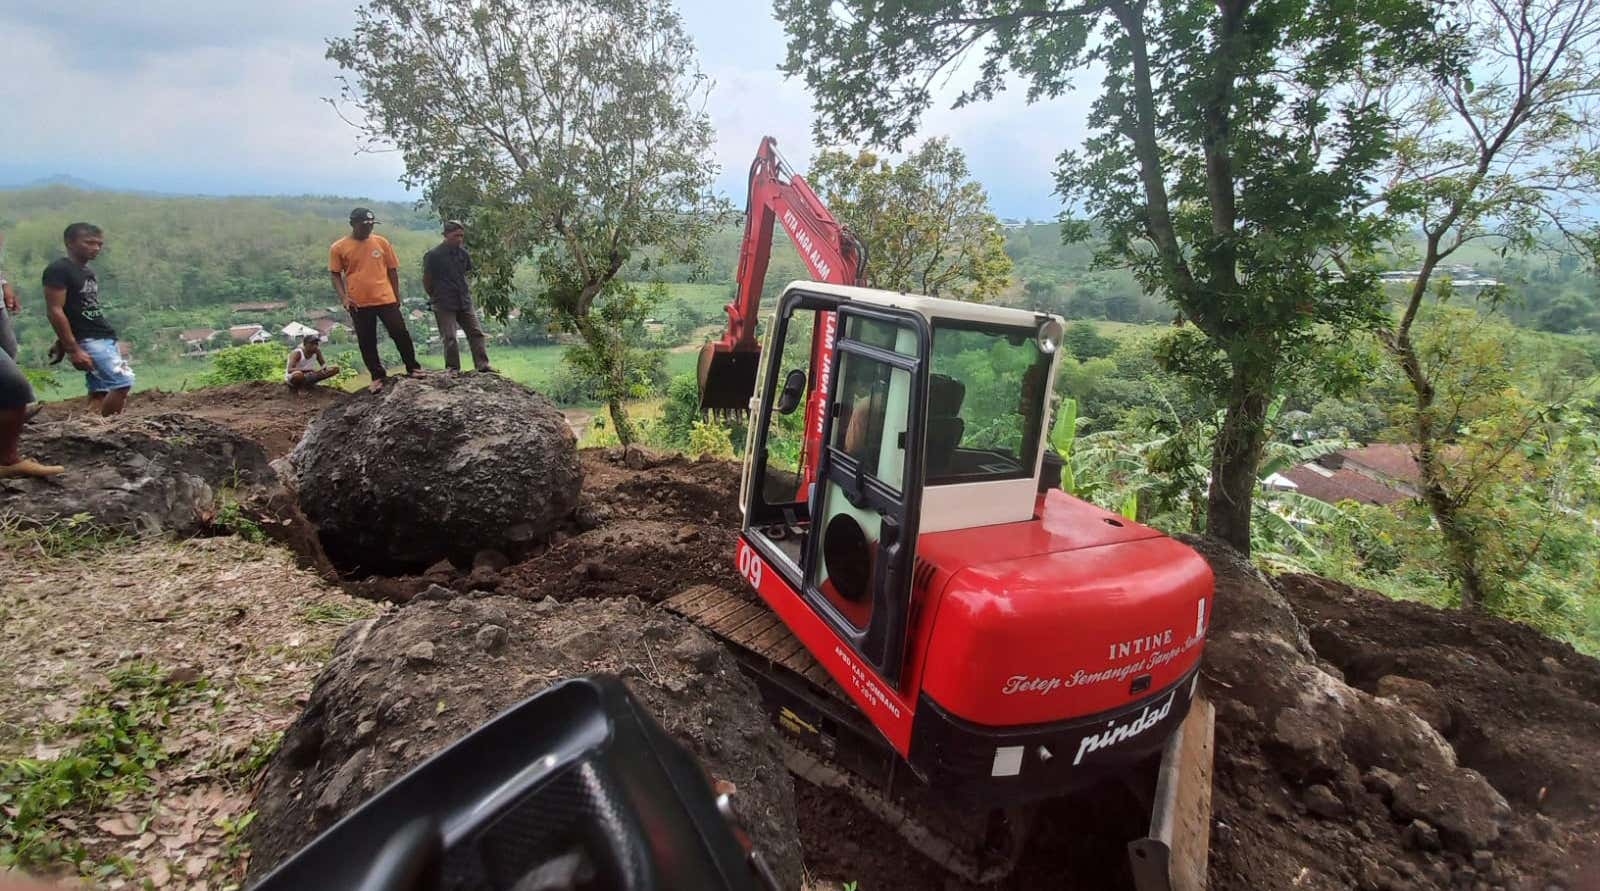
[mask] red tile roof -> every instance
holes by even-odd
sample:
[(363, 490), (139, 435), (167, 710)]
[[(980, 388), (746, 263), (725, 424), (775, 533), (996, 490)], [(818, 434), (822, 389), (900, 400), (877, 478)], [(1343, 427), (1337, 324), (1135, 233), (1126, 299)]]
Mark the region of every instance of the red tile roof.
[(1347, 467), (1334, 470), (1322, 466), (1302, 465), (1280, 472), (1294, 483), (1302, 494), (1330, 503), (1346, 500), (1369, 504), (1386, 505), (1409, 497), (1407, 493)]
[(1378, 443), (1360, 447), (1342, 450), (1337, 453), (1348, 464), (1355, 464), (1403, 483), (1414, 484), (1419, 480), (1418, 464), (1409, 444)]

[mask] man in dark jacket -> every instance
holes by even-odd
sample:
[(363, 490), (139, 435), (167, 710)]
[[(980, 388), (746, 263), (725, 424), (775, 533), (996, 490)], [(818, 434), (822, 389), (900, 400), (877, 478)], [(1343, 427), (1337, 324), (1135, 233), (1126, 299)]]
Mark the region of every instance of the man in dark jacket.
[(423, 286), (429, 297), (444, 348), (445, 365), (448, 370), (460, 371), (460, 357), (456, 336), (458, 327), (465, 332), (476, 371), (493, 372), (485, 348), (486, 338), (470, 297), (466, 275), (472, 268), (471, 258), (464, 247), (465, 229), (462, 223), (452, 220), (444, 224), (442, 242), (423, 256)]

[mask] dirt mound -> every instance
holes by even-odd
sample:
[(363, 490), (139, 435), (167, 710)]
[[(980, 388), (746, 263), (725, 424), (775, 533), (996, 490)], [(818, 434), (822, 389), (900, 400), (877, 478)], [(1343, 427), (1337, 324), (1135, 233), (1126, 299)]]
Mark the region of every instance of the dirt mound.
[(166, 413), (113, 419), (81, 419), (35, 424), (28, 429), (28, 450), (39, 459), (67, 466), (67, 472), (47, 479), (0, 479), (0, 512), (42, 523), (87, 514), (103, 525), (141, 533), (164, 532), (189, 535), (203, 528), (217, 513), (226, 490), (245, 490), (273, 483), (277, 478), (260, 446), (236, 432), (188, 414)]
[[(1548, 815), (1535, 825), (1587, 832), (1592, 840), (1600, 829), (1600, 779), (1587, 756), (1600, 742), (1600, 663), (1528, 627), (1491, 616), (1394, 601), (1378, 594), (1307, 575), (1286, 575), (1275, 580), (1306, 624), (1312, 645), (1357, 688), (1397, 698), (1432, 720), (1465, 766), (1481, 771), (1520, 813)], [(1600, 872), (1589, 877), (1600, 886)]]
[(794, 801), (774, 736), (754, 688), (726, 651), (684, 621), (631, 598), (568, 603), (498, 597), (421, 600), (351, 629), (319, 679), (306, 710), (288, 732), (261, 785), (253, 829), (251, 876), (260, 876), (360, 802), (457, 737), (556, 679), (600, 671), (620, 675), (670, 733), (690, 747), (713, 777), (735, 783), (748, 830), (790, 888), (799, 886), (801, 872)]
[[(307, 391), (294, 391), (282, 383), (257, 381), (174, 393), (157, 390), (135, 390), (130, 397), (125, 415), (136, 416), (180, 412), (202, 418), (229, 428), (260, 444), (270, 460), (289, 454), (310, 420), (323, 410), (348, 398), (349, 394), (330, 387), (320, 387)], [(40, 420), (60, 420), (88, 414), (88, 404), (86, 396), (47, 403), (41, 413)]]
[(571, 598), (633, 595), (654, 603), (695, 584), (715, 584), (735, 591), (744, 588), (733, 563), (738, 527), (738, 466), (724, 461), (696, 461), (677, 456), (662, 456), (638, 449), (584, 450), (582, 457), (586, 484), (572, 526), (544, 552), (503, 572), (499, 591), (520, 596)]
[[(1327, 648), (1333, 638), (1318, 620), (1309, 635), (1278, 590), (1220, 544), (1195, 541), (1217, 572), (1216, 620), (1208, 635), (1204, 675), (1218, 711), (1211, 880), (1215, 888), (1412, 888), (1496, 886), (1522, 888), (1571, 887), (1578, 855), (1568, 847), (1590, 829), (1550, 821), (1518, 797), (1508, 798), (1425, 719), (1439, 714), (1427, 705), (1426, 686), (1392, 681), (1381, 686), (1387, 697), (1374, 697), (1354, 675), (1349, 686), (1340, 677), (1340, 659), (1359, 655), (1358, 648)], [(1404, 627), (1411, 606), (1377, 598), (1339, 629), (1352, 640), (1370, 640), (1376, 630), (1409, 637), (1418, 662), (1448, 662), (1453, 614), (1435, 612)], [(1485, 640), (1460, 657), (1486, 661), (1495, 644)], [(1540, 748), (1540, 733), (1523, 728), (1519, 743)], [(1524, 767), (1547, 760), (1529, 750), (1517, 755)], [(1582, 713), (1581, 694), (1572, 691), (1569, 706)], [(1453, 681), (1440, 672), (1433, 675), (1445, 690)], [(1377, 674), (1365, 684), (1378, 691)]]
[(291, 455), (302, 511), (316, 527), (328, 557), (343, 570), (360, 573), (418, 572), (445, 557), (467, 566), (480, 549), (518, 554), (545, 540), (576, 506), (582, 478), (571, 432), (555, 405), (537, 392), (494, 375), (443, 374), (395, 381), (378, 392), (347, 399), (316, 417)]

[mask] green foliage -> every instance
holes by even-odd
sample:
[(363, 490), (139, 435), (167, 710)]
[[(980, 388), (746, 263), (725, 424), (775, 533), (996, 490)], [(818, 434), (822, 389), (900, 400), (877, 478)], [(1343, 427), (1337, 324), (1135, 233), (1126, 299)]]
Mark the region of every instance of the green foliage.
[(66, 859), (88, 872), (95, 866), (85, 861), (86, 853), (55, 825), (56, 817), (114, 802), (150, 784), (150, 774), (170, 757), (161, 740), (171, 710), (208, 690), (206, 681), (170, 682), (166, 670), (152, 663), (134, 661), (109, 672), (110, 688), (94, 695), (73, 719), (57, 730), (75, 739), (69, 749), (50, 759), (22, 758), (0, 761), (0, 807), (7, 817), (0, 825), (0, 869), (33, 869)]
[(1079, 321), (1068, 324), (1063, 336), (1063, 344), (1073, 356), (1080, 360), (1086, 360), (1109, 357), (1117, 347), (1116, 341), (1101, 335), (1091, 322)]
[(211, 524), (215, 527), (248, 541), (256, 543), (266, 543), (271, 539), (258, 522), (247, 513), (232, 490), (223, 490), (219, 496), (219, 505)]
[(652, 443), (659, 446), (684, 450), (689, 449), (690, 439), (695, 424), (702, 420), (702, 413), (699, 408), (698, 383), (693, 375), (679, 375), (672, 378), (667, 388), (661, 416), (654, 423)]
[(309, 623), (343, 625), (359, 619), (371, 617), (374, 613), (370, 608), (354, 606), (335, 601), (314, 603), (307, 606), (303, 613), (303, 618)]
[(607, 406), (620, 442), (625, 445), (637, 440), (637, 432), (628, 417), (625, 404), (660, 391), (666, 382), (663, 351), (638, 346), (646, 341), (644, 321), (664, 291), (658, 283), (643, 291), (628, 283), (612, 280), (597, 301), (593, 313), (583, 324), (589, 330), (584, 343), (570, 346), (563, 357), (564, 364), (572, 373), (568, 380), (578, 384), (578, 394)]
[[(141, 389), (147, 387), (145, 369), (152, 361), (187, 364), (178, 332), (188, 328), (224, 329), (230, 325), (260, 322), (272, 330), (292, 319), (307, 322), (335, 301), (326, 269), (329, 244), (348, 232), (347, 213), (356, 202), (373, 207), (385, 224), (380, 231), (394, 243), (401, 260), (402, 295), (420, 295), (421, 253), (438, 240), (434, 221), (420, 217), (411, 204), (315, 197), (241, 198), (181, 197), (58, 188), (7, 190), (0, 204), (0, 229), (7, 231), (5, 269), (18, 292), (23, 310), (13, 317), (21, 347), (20, 364), (42, 367), (54, 336), (45, 317), (40, 274), (48, 263), (63, 255), (61, 231), (70, 221), (89, 220), (105, 228), (107, 248), (93, 264), (100, 280), (102, 304), (121, 341), (133, 348)], [(286, 309), (269, 312), (233, 311), (233, 303), (284, 302)], [(72, 372), (64, 364), (56, 367), (62, 376)]]
[(832, 213), (866, 244), (868, 282), (872, 287), (984, 302), (997, 296), (1009, 283), (1012, 261), (1006, 253), (999, 221), (989, 209), (986, 191), (970, 177), (964, 154), (943, 137), (929, 140), (897, 164), (866, 151), (854, 156), (839, 150), (824, 150), (811, 161), (808, 178)]
[[(1419, 0), (1341, 0), (1295, 5), (1243, 2), (1201, 7), (1172, 0), (1146, 5), (1118, 0), (1064, 11), (1046, 6), (949, 0), (888, 7), (865, 0), (779, 0), (777, 9), (790, 38), (785, 71), (802, 76), (815, 95), (820, 132), (896, 147), (913, 133), (933, 97), (927, 85), (973, 51), (984, 59), (957, 104), (990, 99), (1018, 74), (1034, 99), (1061, 94), (1081, 70), (1095, 65), (1109, 72), (1088, 121), (1091, 132), (1083, 150), (1063, 152), (1056, 183), (1063, 198), (1087, 209), (1106, 235), (1105, 261), (1131, 267), (1145, 288), (1167, 296), (1226, 358), (1228, 375), (1206, 378), (1229, 412), (1217, 429), (1209, 513), (1212, 534), (1248, 549), (1251, 472), (1265, 437), (1264, 410), (1277, 391), (1279, 370), (1343, 335), (1343, 331), (1375, 323), (1382, 296), (1371, 273), (1330, 274), (1328, 252), (1370, 254), (1386, 229), (1368, 203), (1371, 174), (1386, 152), (1387, 123), (1360, 94), (1336, 87), (1364, 71), (1436, 64), (1433, 6)], [(1080, 220), (1064, 220), (1063, 238), (1086, 239), (1092, 230)]]
[(87, 556), (105, 552), (125, 545), (129, 541), (125, 534), (98, 524), (89, 513), (80, 513), (45, 524), (33, 524), (11, 516), (0, 516), (0, 542), (6, 549), (19, 554), (33, 552), (52, 559), (80, 555)]
[(687, 453), (691, 455), (708, 455), (714, 458), (731, 459), (735, 456), (728, 428), (714, 419), (693, 422), (688, 439)]
[(518, 263), (537, 257), (539, 290), (555, 324), (582, 337), (588, 351), (572, 360), (598, 381), (619, 438), (626, 443), (635, 436), (623, 403), (637, 377), (627, 344), (597, 316), (596, 306), (628, 299), (617, 278), (630, 260), (645, 268), (658, 259), (693, 261), (712, 222), (712, 125), (702, 102), (708, 87), (680, 18), (666, 0), (581, 0), (488, 0), (472, 4), (439, 4), (422, 0), (374, 0), (358, 9), (354, 36), (330, 40), (328, 54), (348, 75), (341, 97), (360, 111), (358, 127), (366, 144), (397, 147), (406, 164), (405, 182), (424, 188), (437, 211), (466, 221), (475, 254), (479, 300), (491, 314), (504, 316), (509, 308)]
[(211, 356), (212, 370), (204, 377), (208, 385), (221, 385), (240, 382), (280, 380), (286, 367), (287, 349), (276, 343), (269, 342), (230, 347), (219, 350)]

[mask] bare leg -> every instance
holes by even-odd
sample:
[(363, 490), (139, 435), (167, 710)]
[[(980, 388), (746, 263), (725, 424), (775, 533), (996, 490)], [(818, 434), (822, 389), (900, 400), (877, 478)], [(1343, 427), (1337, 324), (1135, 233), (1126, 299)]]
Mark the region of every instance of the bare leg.
[(107, 396), (106, 392), (89, 393), (88, 402), (89, 408), (91, 413), (98, 416), (105, 416), (104, 406)]
[(121, 388), (106, 394), (102, 408), (103, 416), (108, 417), (120, 414), (124, 409), (130, 388)]

